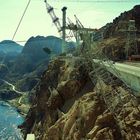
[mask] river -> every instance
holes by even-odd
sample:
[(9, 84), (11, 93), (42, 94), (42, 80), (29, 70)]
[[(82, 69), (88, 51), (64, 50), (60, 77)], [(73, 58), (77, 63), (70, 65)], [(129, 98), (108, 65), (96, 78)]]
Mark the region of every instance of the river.
[(17, 110), (6, 103), (7, 102), (0, 101), (0, 140), (23, 140), (22, 135), (20, 132), (20, 130), (16, 127), (24, 121), (23, 117), (16, 111)]

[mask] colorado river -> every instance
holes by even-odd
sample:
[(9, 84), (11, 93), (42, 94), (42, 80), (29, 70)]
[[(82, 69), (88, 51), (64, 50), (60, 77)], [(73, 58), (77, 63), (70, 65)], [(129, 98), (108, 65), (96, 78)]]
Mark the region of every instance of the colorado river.
[(19, 129), (16, 127), (24, 121), (23, 117), (17, 112), (15, 108), (12, 107), (6, 103), (2, 101), (0, 101), (0, 140), (23, 140), (22, 137), (22, 136)]

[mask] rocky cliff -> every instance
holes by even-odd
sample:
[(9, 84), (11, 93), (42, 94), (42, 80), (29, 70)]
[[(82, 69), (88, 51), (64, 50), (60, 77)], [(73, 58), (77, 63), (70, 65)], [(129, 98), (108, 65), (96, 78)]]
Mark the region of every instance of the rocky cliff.
[(122, 38), (122, 36), (125, 37), (124, 34), (125, 36), (127, 29), (128, 31), (129, 20), (135, 20), (135, 25), (138, 31), (139, 29), (140, 31), (140, 5), (137, 5), (133, 7), (134, 8), (129, 11), (126, 11), (120, 14), (120, 16), (119, 16), (114, 19), (112, 23), (105, 25), (107, 26), (103, 28), (105, 29), (104, 32), (104, 38), (109, 38), (113, 36), (120, 36), (120, 34)]
[(100, 41), (98, 45), (102, 48), (103, 51), (110, 59), (115, 60), (124, 60), (126, 57), (125, 47), (127, 44), (128, 31), (129, 23), (130, 20), (135, 20), (135, 26), (137, 31), (136, 32), (136, 45), (129, 45), (132, 46), (129, 50), (133, 53), (129, 53), (131, 54), (135, 54), (135, 50), (137, 46), (139, 52), (140, 54), (140, 5), (135, 5), (131, 10), (123, 12), (119, 16), (114, 19), (112, 23), (108, 23), (97, 31), (93, 37), (93, 40), (96, 41)]
[[(42, 75), (40, 83), (37, 85), (36, 90), (32, 99), (32, 104), (27, 116), (26, 117), (26, 121), (20, 126), (25, 136), (29, 133), (34, 133), (37, 140), (123, 140), (136, 140), (140, 139), (140, 106), (138, 100), (134, 97), (130, 91), (118, 84), (118, 86), (114, 87), (111, 85), (106, 84), (102, 81), (104, 89), (101, 91), (99, 82), (95, 80), (94, 85), (91, 81), (87, 71), (87, 68), (84, 61), (77, 57), (59, 57), (49, 63), (48, 69)], [(102, 95), (107, 95), (111, 103), (109, 108)], [(118, 91), (121, 99), (118, 100), (117, 95)], [(115, 107), (112, 111), (111, 106)]]

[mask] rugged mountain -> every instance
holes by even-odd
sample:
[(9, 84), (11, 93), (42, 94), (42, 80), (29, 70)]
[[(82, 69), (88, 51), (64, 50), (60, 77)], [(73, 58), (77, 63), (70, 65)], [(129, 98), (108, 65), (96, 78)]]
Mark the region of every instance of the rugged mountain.
[[(38, 78), (47, 67), (48, 64), (52, 56), (53, 57), (55, 55), (59, 55), (61, 52), (61, 46), (62, 42), (59, 38), (51, 36), (46, 37), (40, 36), (36, 36), (38, 37), (32, 37), (28, 40), (23, 48), (22, 52), (13, 60), (14, 59), (9, 60), (10, 57), (6, 58), (5, 59), (4, 63), (7, 67), (9, 71), (5, 74), (5, 73), (0, 76), (2, 76), (9, 81), (9, 80), (16, 85), (17, 88), (23, 91), (28, 91), (32, 89), (35, 86), (39, 79)], [(51, 54), (49, 54), (42, 49), (47, 48), (48, 48), (51, 50)], [(4, 68), (4, 66), (2, 70), (1, 68), (1, 72)]]
[[(109, 38), (115, 36), (120, 36), (120, 35), (124, 37), (126, 36), (123, 36), (127, 33), (124, 31), (128, 30), (129, 20), (135, 20), (135, 25), (138, 31), (139, 30), (140, 32), (140, 5), (136, 5), (132, 10), (128, 11), (126, 11), (120, 14), (120, 16), (119, 16), (113, 20), (113, 23), (108, 24), (105, 29), (104, 34), (104, 38)], [(140, 35), (139, 32), (138, 35)]]
[[(15, 63), (14, 68), (13, 70), (17, 72), (17, 73), (21, 73), (23, 74), (32, 72), (36, 67), (38, 64), (42, 62), (47, 60), (49, 63), (50, 58), (60, 55), (62, 51), (61, 48), (62, 44), (62, 40), (59, 38), (52, 36), (45, 37), (41, 36), (35, 36), (37, 37), (32, 37), (28, 40), (23, 49), (21, 53), (18, 57)], [(73, 43), (67, 43), (69, 48), (71, 48), (73, 47)], [(46, 48), (50, 50), (50, 53), (45, 52), (44, 49), (45, 48)]]
[(0, 62), (6, 65), (8, 66), (6, 67), (11, 67), (9, 66), (14, 64), (13, 63), (18, 55), (20, 54), (23, 48), (24, 47), (20, 45), (13, 41), (9, 40), (5, 40), (1, 42), (0, 43)]
[[(117, 83), (111, 83), (105, 79), (99, 79), (95, 76), (92, 77), (93, 81), (89, 78), (90, 63), (78, 56), (74, 57), (68, 56), (60, 56), (52, 60), (49, 64), (47, 70), (42, 73), (40, 80), (33, 92), (30, 96), (32, 102), (31, 107), (27, 115), (24, 123), (20, 127), (23, 132), (25, 137), (31, 133), (35, 134), (37, 140), (131, 140), (133, 139), (138, 140), (140, 137), (140, 108), (140, 103), (139, 99), (133, 96), (134, 93), (116, 77), (112, 75), (112, 79), (116, 79)], [(139, 12), (140, 6), (135, 6), (132, 10), (123, 13), (111, 23), (108, 24), (102, 28), (98, 31), (96, 40), (101, 42), (97, 42), (97, 43), (104, 53), (108, 55), (112, 59), (120, 59), (124, 54), (124, 48), (126, 41), (125, 30), (128, 26), (129, 20), (135, 19), (137, 29), (139, 29)], [(104, 33), (104, 38), (102, 41), (100, 35)], [(93, 68), (97, 67), (97, 63)], [(88, 70), (86, 69), (88, 64)], [(139, 43), (139, 38), (137, 40)], [(106, 96), (107, 102), (105, 99)]]
[(5, 41), (0, 42), (0, 52), (2, 52), (6, 54), (9, 53), (9, 54), (14, 55), (18, 54), (22, 51), (23, 47), (23, 46), (20, 45), (13, 41), (9, 40), (3, 40)]
[[(59, 38), (52, 36), (45, 37), (41, 36), (36, 36), (38, 37), (31, 37), (27, 42), (25, 45), (25, 46), (22, 52), (23, 54), (27, 54), (31, 56), (33, 59), (37, 59), (39, 56), (39, 58), (42, 57), (46, 57), (46, 55), (44, 51), (43, 52), (43, 48), (47, 47), (48, 48), (50, 49), (52, 53), (57, 54), (57, 55), (61, 53), (61, 50), (62, 40)], [(38, 55), (38, 51), (40, 52)]]
[[(96, 140), (122, 140), (120, 139), (129, 140), (134, 139), (138, 140), (140, 136), (139, 131), (140, 131), (139, 110), (140, 105), (136, 99), (131, 97), (132, 96), (128, 90), (121, 86), (121, 81), (117, 86), (109, 85), (105, 82), (102, 90), (99, 89), (100, 83), (95, 79), (95, 84), (92, 83), (87, 72), (84, 60), (77, 57), (59, 57), (48, 64), (48, 69), (41, 75), (41, 80), (37, 86), (34, 95), (32, 99), (32, 104), (25, 121), (21, 127), (25, 136), (29, 133), (35, 134), (37, 140), (89, 140), (87, 139)], [(107, 107), (105, 102), (103, 96), (108, 96), (110, 103), (115, 109), (115, 113), (118, 114), (117, 119), (113, 111)], [(121, 97), (123, 104), (121, 104), (117, 97), (116, 90), (118, 91)]]
[(8, 73), (9, 71), (8, 67), (4, 64), (0, 64), (0, 78), (1, 78), (5, 77)]
[[(125, 48), (128, 34), (127, 29), (128, 31), (129, 21), (131, 20), (135, 20), (135, 26), (137, 30), (136, 33), (136, 41), (139, 52), (140, 54), (140, 5), (135, 5), (130, 11), (126, 11), (120, 14), (120, 16), (119, 16), (114, 19), (112, 23), (108, 23), (97, 31), (94, 35), (93, 37), (94, 41), (99, 41), (98, 45), (108, 57), (113, 60), (123, 60), (126, 58), (125, 53)], [(132, 52), (132, 54), (136, 54), (134, 52), (136, 46), (132, 46), (134, 47), (130, 48), (130, 52)], [(131, 53), (130, 54), (131, 56)]]
[[(16, 56), (12, 56), (8, 54), (9, 55), (5, 55), (5, 53), (0, 51), (1, 56), (1, 60), (4, 64), (0, 66), (0, 71), (1, 73), (0, 78), (2, 78), (10, 82), (15, 85), (17, 89), (25, 92), (30, 91), (31, 91), (38, 82), (39, 80), (39, 78), (45, 69), (47, 69), (48, 64), (49, 62), (53, 57), (58, 55), (61, 54), (61, 50), (62, 40), (56, 37), (52, 36), (45, 37), (41, 36), (35, 36), (37, 37), (32, 37), (28, 40), (23, 48), (22, 52), (20, 53)], [(71, 51), (72, 51), (75, 45), (73, 42), (67, 42), (68, 50)], [(3, 83), (1, 84), (0, 85), (0, 89), (4, 89)], [(8, 86), (4, 88), (7, 89)], [(2, 92), (5, 93), (7, 92)]]

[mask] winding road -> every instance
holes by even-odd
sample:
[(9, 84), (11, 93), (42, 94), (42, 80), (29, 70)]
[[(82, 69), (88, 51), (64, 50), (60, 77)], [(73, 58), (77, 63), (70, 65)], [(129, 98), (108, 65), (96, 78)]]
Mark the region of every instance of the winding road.
[[(25, 94), (27, 92), (23, 92), (16, 90), (16, 87), (14, 85), (3, 79), (0, 79), (0, 81), (2, 81), (6, 84), (12, 87), (12, 90), (21, 95)], [(21, 104), (21, 101), (23, 96), (21, 96), (18, 101), (19, 104)]]
[(19, 94), (23, 95), (25, 92), (21, 92), (15, 89), (17, 88), (12, 84), (5, 80), (1, 79), (0, 80), (2, 81), (8, 85), (11, 86), (12, 90)]
[[(2, 81), (6, 84), (12, 87), (10, 88), (17, 93), (21, 95), (25, 94), (27, 92), (23, 92), (16, 90), (16, 87), (14, 85), (3, 79), (0, 79), (0, 81)], [(21, 104), (22, 96), (21, 96), (18, 101), (19, 104)]]

